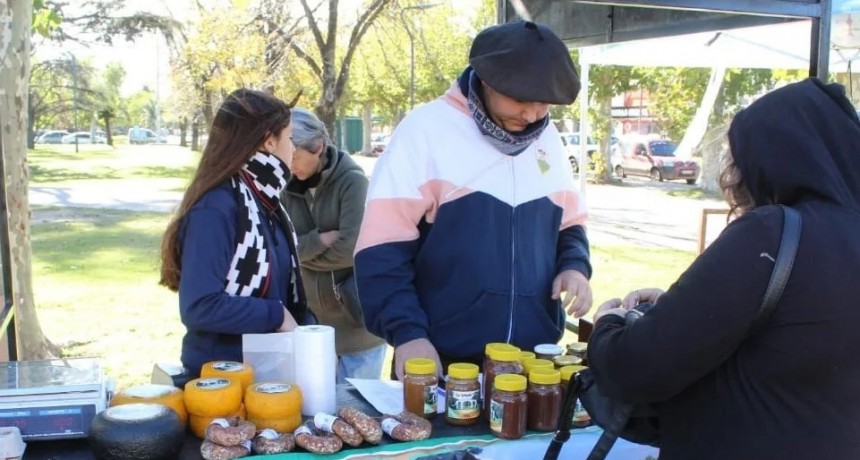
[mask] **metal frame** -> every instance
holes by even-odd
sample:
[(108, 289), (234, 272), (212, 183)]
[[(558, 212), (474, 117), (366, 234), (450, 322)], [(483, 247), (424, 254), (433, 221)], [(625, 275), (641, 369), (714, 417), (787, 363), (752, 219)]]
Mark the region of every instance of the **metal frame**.
[[(609, 6), (669, 9), (760, 16), (780, 17), (792, 19), (812, 19), (812, 25), (809, 75), (827, 81), (829, 66), (831, 0), (804, 1), (792, 0), (742, 0), (724, 1), (702, 0), (566, 0), (567, 2)], [(524, 4), (529, 0), (497, 0), (497, 17), (499, 23), (506, 21), (508, 1)], [(612, 26), (610, 21), (607, 36), (611, 35)]]
[[(2, 306), (0, 306), (0, 331), (6, 331), (9, 359), (16, 362), (18, 358), (17, 345), (17, 338), (15, 320), (16, 307), (12, 280), (10, 235), (8, 221), (8, 214), (5, 166), (5, 154), (3, 146), (3, 133), (0, 129), (0, 269), (3, 285), (3, 293)], [(2, 120), (0, 120), (0, 126), (2, 126)]]

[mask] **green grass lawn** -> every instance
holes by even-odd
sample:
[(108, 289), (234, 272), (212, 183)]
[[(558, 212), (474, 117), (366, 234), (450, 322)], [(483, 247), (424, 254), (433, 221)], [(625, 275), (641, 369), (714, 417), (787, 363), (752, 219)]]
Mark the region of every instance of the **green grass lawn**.
[[(33, 284), (40, 323), (48, 338), (60, 346), (66, 356), (98, 356), (120, 387), (147, 382), (155, 362), (178, 362), (184, 328), (179, 321), (177, 295), (158, 285), (159, 249), (162, 234), (169, 218), (168, 214), (96, 209), (38, 207), (33, 209), (32, 241), (33, 257)], [(149, 181), (155, 185), (182, 189), (193, 171), (198, 156), (176, 148), (169, 150), (159, 146), (131, 146), (114, 149), (91, 145), (75, 154), (73, 145), (56, 148), (31, 151), (29, 157), (33, 183), (45, 187), (77, 181), (114, 181), (121, 186), (135, 181)], [(622, 297), (632, 289), (652, 286), (667, 288), (695, 257), (692, 252), (624, 246), (598, 246), (592, 248), (594, 309), (603, 301), (613, 297)], [(569, 334), (564, 341), (574, 340)]]

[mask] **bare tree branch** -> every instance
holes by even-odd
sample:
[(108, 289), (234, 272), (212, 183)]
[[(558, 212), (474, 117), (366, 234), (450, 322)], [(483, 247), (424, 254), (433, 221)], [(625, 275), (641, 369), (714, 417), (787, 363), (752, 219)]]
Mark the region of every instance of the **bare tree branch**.
[[(321, 55), (324, 54), (326, 46), (317, 22), (314, 17), (314, 11), (309, 6), (307, 0), (299, 0), (304, 10), (307, 21), (315, 40)], [(336, 2), (336, 0), (329, 0)]]
[(297, 44), (292, 40), (289, 45), (296, 55), (306, 61), (309, 66), (314, 74), (319, 78), (322, 83), (323, 80), (323, 73), (320, 67), (308, 53), (307, 53)]
[(364, 12), (359, 18), (351, 33), (346, 53), (342, 62), (340, 72), (338, 76), (335, 88), (335, 94), (338, 99), (341, 96), (344, 90), (349, 74), (349, 68), (351, 61), (359, 42), (375, 19), (379, 15), (390, 0), (375, 0)]

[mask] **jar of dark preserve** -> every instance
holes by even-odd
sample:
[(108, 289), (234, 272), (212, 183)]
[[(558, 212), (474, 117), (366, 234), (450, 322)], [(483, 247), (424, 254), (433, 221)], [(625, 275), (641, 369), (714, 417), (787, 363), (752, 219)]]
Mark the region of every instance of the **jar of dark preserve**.
[[(583, 406), (579, 399), (577, 399), (572, 416), (572, 427), (579, 428), (583, 428), (591, 425), (591, 420), (590, 416)], [(564, 396), (569, 384), (570, 379), (579, 372), (588, 368), (580, 365), (572, 365), (570, 366), (565, 366), (559, 369), (561, 378), (562, 400), (564, 400)]]
[(527, 377), (530, 371), (535, 368), (546, 368), (553, 369), (554, 367), (553, 363), (548, 360), (536, 358), (528, 358), (521, 361), (523, 368), (523, 375)]
[(423, 358), (414, 358), (406, 361), (405, 366), (405, 375), (403, 380), (404, 406), (406, 410), (416, 415), (429, 419), (435, 418), (436, 413), (438, 380), (436, 374), (436, 364), (434, 360)]
[(478, 380), (479, 369), (477, 365), (468, 363), (454, 363), (448, 366), (448, 380), (446, 384), (446, 420), (448, 424), (460, 426), (476, 424), (480, 419), (481, 407), (480, 384)]
[(505, 439), (519, 439), (525, 434), (527, 426), (527, 419), (528, 401), (526, 393), (527, 381), (524, 376), (517, 374), (501, 374), (495, 377), (490, 399), (490, 427), (493, 434), (498, 437)]
[(560, 386), (561, 378), (559, 371), (551, 368), (534, 368), (529, 372), (527, 393), (528, 405), (528, 421), (527, 425), (530, 430), (543, 431), (552, 431), (556, 429), (562, 406), (562, 394)]
[(490, 399), (488, 396), (492, 390), (495, 376), (503, 374), (522, 374), (523, 370), (519, 360), (521, 350), (511, 345), (500, 346), (493, 347), (490, 351), (490, 359), (484, 369), (483, 377), (484, 403), (485, 418), (488, 419), (489, 403)]
[(551, 360), (555, 357), (563, 354), (564, 351), (560, 345), (550, 343), (548, 344), (540, 344), (535, 346), (534, 351), (536, 354), (537, 358)]

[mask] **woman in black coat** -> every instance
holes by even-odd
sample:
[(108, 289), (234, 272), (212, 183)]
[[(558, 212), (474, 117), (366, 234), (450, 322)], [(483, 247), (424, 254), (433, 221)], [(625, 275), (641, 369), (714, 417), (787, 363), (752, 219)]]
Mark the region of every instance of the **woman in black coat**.
[[(589, 348), (589, 359), (597, 381), (606, 395), (636, 403), (655, 403), (660, 417), (661, 460), (692, 459), (818, 460), (860, 458), (860, 278), (860, 121), (841, 87), (811, 79), (773, 91), (736, 115), (729, 132), (730, 152), (720, 183), (736, 219), (666, 292), (646, 288), (604, 303), (599, 310)], [(783, 214), (777, 204), (788, 205), (801, 213), (803, 224), (796, 258), (787, 286), (772, 313), (753, 329), (776, 258), (783, 226)], [(643, 300), (655, 306), (632, 326), (626, 327), (622, 315)]]

